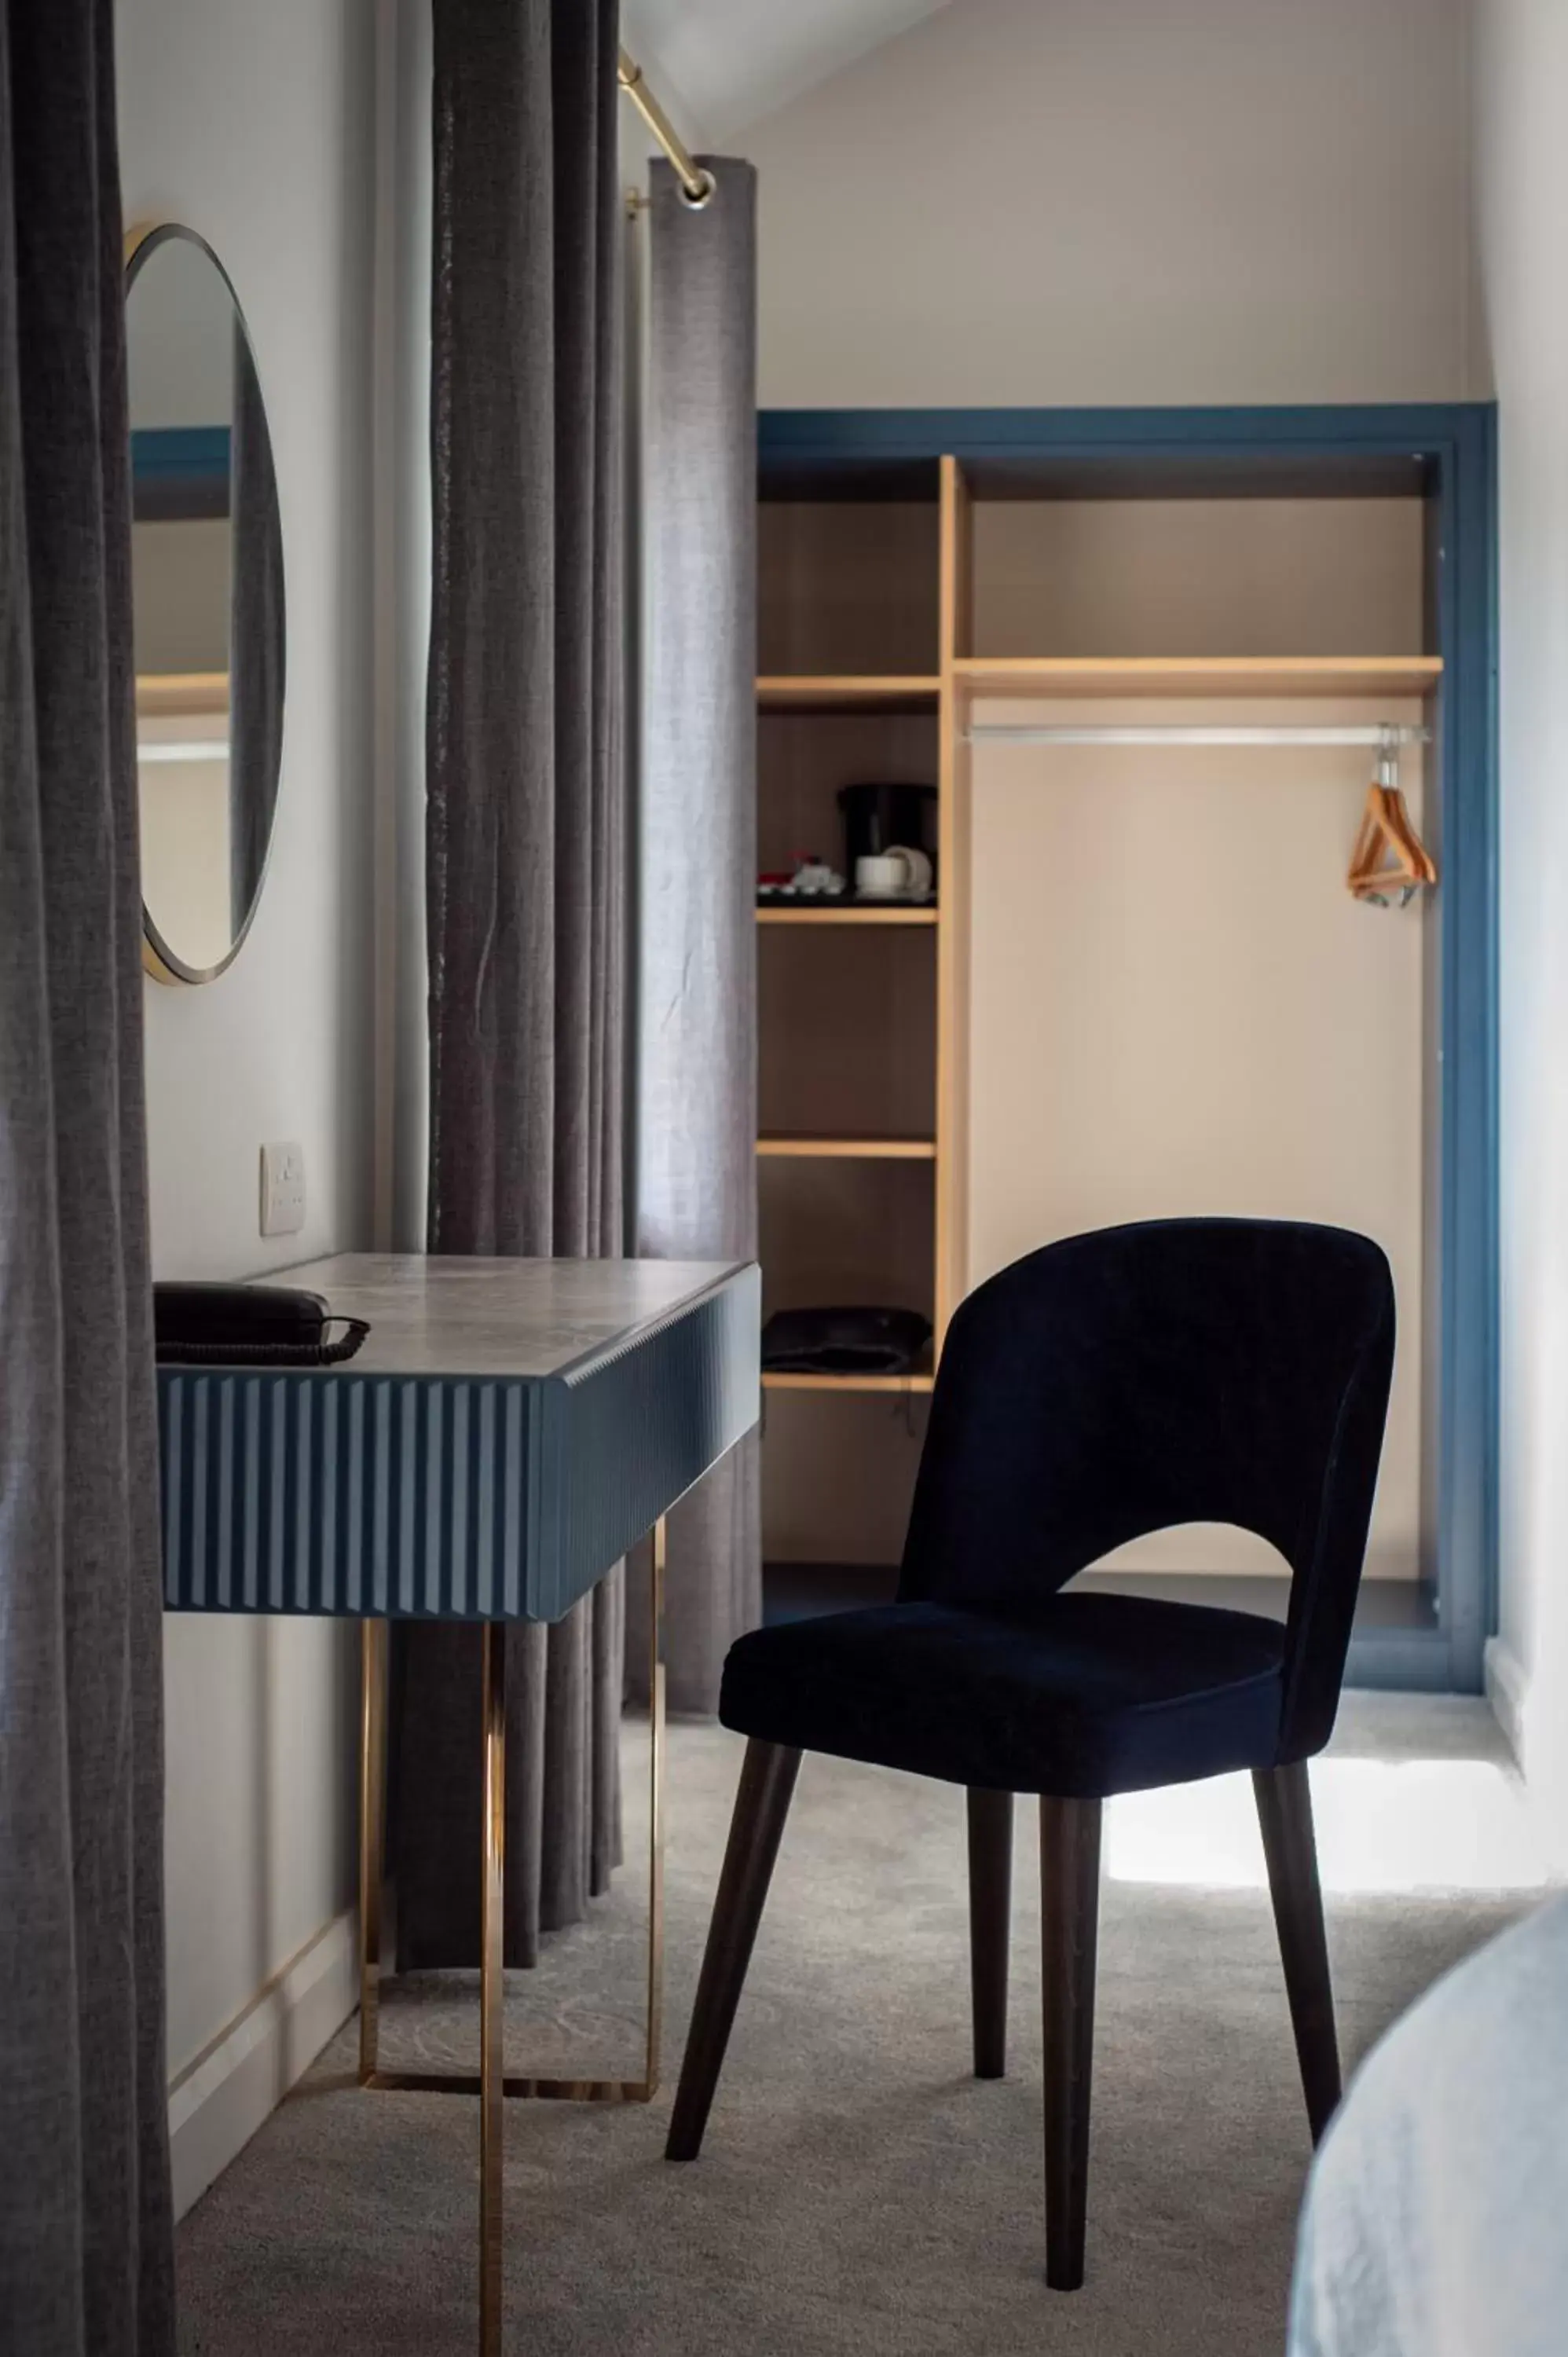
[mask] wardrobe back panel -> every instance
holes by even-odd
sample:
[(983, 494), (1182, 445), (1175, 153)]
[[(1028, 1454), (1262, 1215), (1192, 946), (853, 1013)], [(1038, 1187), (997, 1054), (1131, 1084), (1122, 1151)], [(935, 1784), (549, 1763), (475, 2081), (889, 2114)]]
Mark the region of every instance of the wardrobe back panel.
[(763, 1157), (758, 1164), (759, 1246), (765, 1317), (780, 1308), (865, 1306), (908, 1308), (930, 1318), (933, 1301), (932, 1165), (919, 1160), (885, 1161), (851, 1157)]
[(932, 1136), (935, 1124), (935, 941), (931, 928), (824, 928), (811, 931), (763, 926), (758, 931), (759, 1002), (759, 1126), (762, 1132), (841, 1136)]
[(764, 674), (929, 674), (936, 672), (938, 650), (937, 598), (939, 515), (935, 502), (763, 500), (758, 509), (758, 672)]
[(975, 652), (998, 656), (1400, 655), (1423, 651), (1423, 507), (1414, 499), (983, 500), (974, 506)]
[[(1370, 1577), (1412, 1577), (1422, 1564), (1425, 1152), (1431, 1005), (1424, 965), (1436, 909), (1427, 898), (1402, 912), (1357, 904), (1343, 881), (1369, 779), (1369, 757), (1359, 749), (976, 746), (973, 751), (972, 984), (971, 1282), (1052, 1239), (1122, 1221), (1209, 1213), (1337, 1222), (1372, 1234), (1390, 1254), (1398, 1289), (1401, 1342), (1369, 1567)], [(1073, 721), (1326, 724), (1422, 717), (1419, 704), (1139, 702), (1073, 704)], [(1262, 1541), (1195, 1528), (1141, 1543), (1114, 1561), (1178, 1571), (1278, 1569)], [(987, 721), (1065, 721), (1067, 706), (988, 704)], [(1405, 753), (1401, 776), (1418, 828), (1423, 802), (1419, 753)]]
[(901, 1555), (928, 1411), (927, 1400), (878, 1394), (836, 1396), (813, 1394), (769, 1393), (767, 1397), (762, 1469), (762, 1507), (768, 1562), (895, 1566)]

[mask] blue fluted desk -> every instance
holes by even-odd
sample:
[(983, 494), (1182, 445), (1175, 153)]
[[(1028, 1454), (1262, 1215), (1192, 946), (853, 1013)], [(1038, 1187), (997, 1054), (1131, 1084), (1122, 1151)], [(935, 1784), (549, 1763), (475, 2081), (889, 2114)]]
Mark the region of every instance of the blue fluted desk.
[[(339, 1368), (164, 1367), (158, 1369), (166, 1598), (168, 1609), (349, 1616), (362, 1620), (360, 2079), (365, 2085), (480, 2095), (480, 2352), (493, 2357), (500, 2341), (502, 2104), (506, 2094), (648, 2100), (658, 2087), (662, 1960), (663, 1515), (758, 1419), (759, 1275), (754, 1265), (505, 1260), (350, 1254), (279, 1274), (371, 1328), (360, 1352)], [(504, 1654), (507, 1622), (557, 1620), (648, 1532), (652, 1531), (650, 1928), (646, 2069), (639, 2081), (506, 2079), (503, 2058), (502, 1904), (505, 1773)], [(475, 2079), (380, 2072), (377, 2050), (384, 1792), (386, 1622), (392, 1618), (464, 1620), (484, 1624), (480, 2073)]]

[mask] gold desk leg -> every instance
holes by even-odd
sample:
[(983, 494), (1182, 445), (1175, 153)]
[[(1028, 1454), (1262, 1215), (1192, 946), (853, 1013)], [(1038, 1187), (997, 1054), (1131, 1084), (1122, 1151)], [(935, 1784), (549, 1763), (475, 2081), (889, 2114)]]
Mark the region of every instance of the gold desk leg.
[(361, 1684), (360, 1788), (360, 2081), (363, 2086), (371, 2083), (377, 2069), (379, 2036), (379, 1987), (381, 1951), (381, 1908), (384, 1866), (386, 1715), (388, 1627), (385, 1621), (368, 1619), (361, 1622)]
[(499, 2357), (502, 2328), (503, 2171), (504, 2098), (531, 2097), (596, 2101), (651, 2101), (660, 2083), (663, 1995), (666, 1730), (666, 1683), (663, 1648), (666, 1529), (661, 1516), (651, 1534), (650, 1614), (650, 1909), (645, 2064), (641, 2080), (507, 2078), (504, 2068), (505, 1623), (486, 1623), (483, 1631), (483, 1775), (480, 2074), (382, 2072), (379, 2069), (379, 1997), (384, 1865), (388, 1624), (370, 1619), (361, 1623), (360, 1797), (360, 2084), (379, 2090), (480, 2094), (480, 2357)]
[(480, 2140), (480, 2357), (500, 2357), (503, 2302), (504, 1979), (503, 1962), (505, 1787), (505, 1623), (491, 1622), (485, 1625), (483, 1652), (483, 1727), (484, 1779), (481, 1905)]
[[(664, 1795), (666, 1777), (666, 1685), (663, 1650), (665, 1526), (662, 1517), (653, 1527), (650, 1555), (650, 1918), (644, 2072), (637, 2079), (502, 2076), (506, 2098), (616, 2103), (651, 2101), (660, 2083), (664, 1959)], [(364, 1699), (361, 1719), (361, 1922), (376, 1938), (365, 1936), (361, 1957), (360, 2083), (375, 2091), (464, 2094), (481, 2093), (482, 2075), (456, 2072), (381, 2070), (378, 2059), (379, 1940), (384, 1790), (386, 1626), (366, 1623), (364, 1645)], [(489, 1656), (486, 1653), (486, 1803), (488, 1808), (490, 1763), (489, 1735)], [(485, 1624), (504, 1636), (504, 1624)]]

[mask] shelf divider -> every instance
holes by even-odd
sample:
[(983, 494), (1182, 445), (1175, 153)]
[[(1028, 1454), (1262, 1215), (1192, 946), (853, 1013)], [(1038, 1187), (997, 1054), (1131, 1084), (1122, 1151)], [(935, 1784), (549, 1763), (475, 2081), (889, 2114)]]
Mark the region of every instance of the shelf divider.
[(756, 1148), (759, 1157), (806, 1158), (856, 1158), (887, 1160), (934, 1160), (937, 1152), (934, 1139), (926, 1137), (823, 1136), (807, 1135), (774, 1134), (758, 1136)]
[(936, 713), (940, 683), (937, 674), (772, 674), (757, 676), (757, 691), (759, 708), (765, 712), (825, 713), (856, 711), (871, 714)]
[(762, 1384), (766, 1390), (798, 1393), (851, 1393), (929, 1394), (934, 1387), (934, 1375), (928, 1367), (898, 1374), (843, 1373), (773, 1371), (763, 1370)]
[(904, 927), (936, 925), (938, 914), (936, 903), (861, 906), (832, 904), (821, 907), (797, 907), (774, 903), (758, 905), (756, 913), (758, 924), (793, 926), (808, 929), (846, 925)]

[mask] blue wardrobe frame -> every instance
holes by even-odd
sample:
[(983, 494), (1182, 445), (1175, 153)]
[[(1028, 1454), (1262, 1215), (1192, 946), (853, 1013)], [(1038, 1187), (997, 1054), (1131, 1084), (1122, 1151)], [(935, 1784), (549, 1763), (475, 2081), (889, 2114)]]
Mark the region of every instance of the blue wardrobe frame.
[(764, 492), (837, 488), (840, 495), (892, 496), (925, 481), (943, 453), (997, 476), (1083, 466), (1088, 474), (1113, 468), (1198, 479), (1212, 467), (1215, 490), (1246, 481), (1326, 493), (1390, 468), (1420, 482), (1428, 512), (1430, 645), (1445, 662), (1438, 708), (1442, 791), (1439, 1458), (1435, 1495), (1435, 1625), (1429, 1630), (1358, 1630), (1348, 1675), (1358, 1684), (1434, 1691), (1481, 1692), (1484, 1643), (1496, 1626), (1498, 1402), (1498, 653), (1496, 410), (1493, 404), (1243, 408), (763, 411), (759, 418), (759, 472)]

